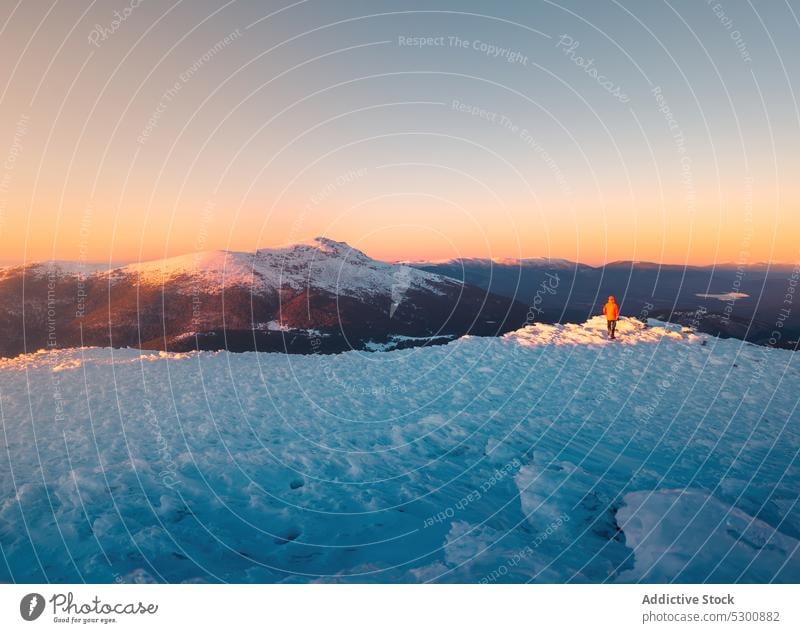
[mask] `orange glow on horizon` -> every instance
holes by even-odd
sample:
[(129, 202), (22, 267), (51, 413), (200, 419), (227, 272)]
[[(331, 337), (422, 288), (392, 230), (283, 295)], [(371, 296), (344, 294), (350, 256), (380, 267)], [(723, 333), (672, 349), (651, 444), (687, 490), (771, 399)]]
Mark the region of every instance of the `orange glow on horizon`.
[(224, 222), (211, 221), (202, 240), (191, 223), (175, 223), (170, 234), (161, 226), (150, 225), (143, 231), (139, 219), (119, 222), (115, 233), (109, 218), (94, 218), (88, 232), (79, 225), (62, 223), (55, 237), (52, 224), (27, 227), (24, 216), (6, 216), (0, 235), (1, 263), (5, 265), (54, 259), (120, 264), (159, 259), (207, 250), (253, 251), (259, 248), (279, 247), (321, 236), (345, 242), (378, 260), (389, 261), (433, 262), (462, 258), (486, 258), (498, 263), (527, 258), (563, 259), (595, 266), (615, 261), (644, 261), (667, 264), (706, 265), (717, 263), (796, 263), (800, 256), (791, 228), (781, 221), (748, 225), (743, 216), (730, 218), (726, 225), (718, 226), (712, 222), (696, 223), (691, 233), (686, 226), (648, 228), (643, 226), (623, 231), (617, 227), (563, 226), (545, 233), (531, 226), (522, 226), (515, 232), (499, 226), (470, 230), (467, 226), (445, 231), (435, 223), (373, 227), (356, 221), (335, 223), (328, 229), (312, 233), (293, 231), (289, 222), (270, 224), (270, 239), (244, 226), (225, 229)]

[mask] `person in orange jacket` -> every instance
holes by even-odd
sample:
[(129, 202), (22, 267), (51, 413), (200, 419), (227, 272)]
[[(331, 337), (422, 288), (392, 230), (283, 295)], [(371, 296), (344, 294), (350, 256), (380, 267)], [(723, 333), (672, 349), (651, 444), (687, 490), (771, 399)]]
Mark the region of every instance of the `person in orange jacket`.
[(614, 339), (617, 321), (619, 316), (619, 307), (614, 296), (609, 296), (608, 301), (603, 308), (603, 313), (606, 317), (607, 321), (608, 333), (610, 339)]

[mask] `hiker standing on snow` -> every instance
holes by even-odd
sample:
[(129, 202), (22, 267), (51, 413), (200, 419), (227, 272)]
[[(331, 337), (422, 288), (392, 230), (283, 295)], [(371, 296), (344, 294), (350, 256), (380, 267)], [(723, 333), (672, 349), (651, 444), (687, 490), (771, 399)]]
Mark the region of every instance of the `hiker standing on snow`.
[(608, 333), (610, 339), (615, 339), (615, 332), (617, 321), (619, 314), (619, 307), (615, 300), (615, 296), (609, 296), (608, 301), (603, 308), (603, 313), (606, 317), (607, 321)]

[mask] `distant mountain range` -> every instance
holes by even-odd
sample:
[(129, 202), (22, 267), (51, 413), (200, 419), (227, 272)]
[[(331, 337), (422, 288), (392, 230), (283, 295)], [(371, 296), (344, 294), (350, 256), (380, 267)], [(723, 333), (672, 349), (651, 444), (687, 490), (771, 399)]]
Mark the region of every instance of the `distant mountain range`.
[[(701, 331), (724, 337), (734, 337), (756, 343), (795, 349), (800, 338), (800, 299), (790, 300), (800, 283), (800, 270), (789, 265), (770, 265), (763, 263), (743, 266), (729, 263), (712, 266), (663, 265), (658, 263), (622, 261), (596, 267), (563, 260), (533, 259), (511, 260), (458, 259), (442, 262), (411, 264), (421, 270), (450, 277), (499, 295), (510, 297), (534, 308), (536, 320), (544, 323), (571, 322), (583, 323), (589, 317), (599, 313), (608, 296), (613, 294), (622, 305), (623, 315), (645, 316), (694, 326)], [(697, 310), (705, 310), (699, 319)]]
[(496, 295), (446, 276), (403, 265), (378, 262), (346, 244), (322, 237), (310, 242), (252, 253), (213, 251), (104, 270), (84, 271), (81, 265), (68, 262), (49, 262), (0, 269), (0, 356), (11, 356), (50, 347), (105, 346), (169, 350), (215, 349), (328, 353), (351, 349), (389, 349), (414, 345), (442, 343), (464, 334), (497, 335), (522, 326), (527, 308), (509, 296)]
[(107, 346), (181, 351), (215, 349), (329, 353), (350, 349), (379, 350), (443, 343), (465, 334), (499, 335), (531, 322), (578, 322), (598, 313), (609, 294), (615, 294), (625, 315), (689, 324), (706, 333), (795, 349), (800, 338), (800, 308), (794, 310), (785, 302), (793, 283), (797, 286), (797, 271), (785, 266), (686, 266), (618, 261), (598, 268), (566, 260), (541, 258), (514, 260), (461, 259), (438, 262), (392, 263), (377, 261), (342, 242), (320, 237), (310, 242), (253, 252), (212, 251), (112, 268), (85, 267), (73, 262), (50, 262), (0, 268), (0, 356), (11, 356), (50, 347)]

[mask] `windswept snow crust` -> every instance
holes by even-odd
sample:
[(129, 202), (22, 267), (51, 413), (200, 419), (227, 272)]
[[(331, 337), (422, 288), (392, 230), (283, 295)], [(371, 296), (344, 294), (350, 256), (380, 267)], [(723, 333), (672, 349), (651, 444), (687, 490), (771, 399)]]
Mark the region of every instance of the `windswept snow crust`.
[(618, 523), (625, 533), (627, 542), (637, 553), (634, 569), (622, 573), (620, 580), (656, 582), (690, 582), (699, 575), (711, 583), (727, 583), (732, 578), (764, 583), (778, 581), (796, 582), (797, 570), (800, 565), (800, 544), (797, 539), (783, 534), (767, 523), (702, 491), (690, 490), (663, 490), (629, 493), (624, 498), (625, 504), (618, 513)]
[(792, 352), (715, 339), (656, 322), (620, 321), (617, 341), (605, 341), (605, 322), (596, 318), (581, 326), (532, 326), (499, 338), (466, 337), (444, 345), (376, 353), (351, 352), (333, 356), (209, 353), (172, 354), (90, 348), (39, 353), (0, 362), (0, 396), (4, 449), (0, 454), (0, 581), (35, 582), (800, 582), (798, 358)]

